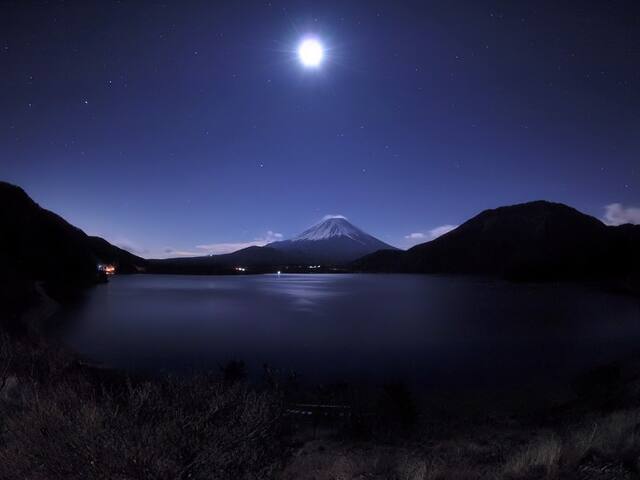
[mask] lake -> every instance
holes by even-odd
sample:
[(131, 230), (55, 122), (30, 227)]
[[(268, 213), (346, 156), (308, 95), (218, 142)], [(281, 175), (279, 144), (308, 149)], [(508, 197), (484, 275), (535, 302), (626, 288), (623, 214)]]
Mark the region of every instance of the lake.
[(572, 284), (522, 285), (487, 279), (450, 276), (359, 274), (302, 274), (296, 275), (217, 276), (122, 275), (88, 291), (81, 304), (60, 314), (64, 341), (88, 359), (111, 366), (150, 371), (214, 368), (232, 359), (243, 360), (255, 374), (266, 363), (285, 372), (296, 371), (303, 380), (329, 382), (340, 381), (380, 383), (399, 380), (422, 385), (516, 384), (565, 379), (583, 369), (635, 354), (640, 344), (640, 304), (637, 299)]

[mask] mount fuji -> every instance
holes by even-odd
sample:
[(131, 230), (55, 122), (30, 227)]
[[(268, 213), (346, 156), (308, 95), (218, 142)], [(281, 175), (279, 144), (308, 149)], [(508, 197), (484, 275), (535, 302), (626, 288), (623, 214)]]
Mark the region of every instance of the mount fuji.
[(331, 264), (343, 264), (348, 263), (361, 257), (380, 250), (397, 250), (396, 248), (368, 234), (352, 224), (343, 216), (328, 216), (320, 222), (291, 239), (270, 243), (266, 247), (285, 253), (290, 257), (306, 263)]
[(397, 250), (396, 248), (368, 234), (355, 226), (342, 216), (330, 216), (298, 235), (288, 240), (273, 242), (264, 246), (253, 246), (227, 254), (196, 257), (150, 260), (148, 271), (155, 273), (183, 273), (196, 274), (225, 273), (247, 267), (251, 272), (267, 272), (282, 267), (302, 267), (306, 270), (309, 266), (334, 267), (344, 266), (366, 255), (382, 250)]

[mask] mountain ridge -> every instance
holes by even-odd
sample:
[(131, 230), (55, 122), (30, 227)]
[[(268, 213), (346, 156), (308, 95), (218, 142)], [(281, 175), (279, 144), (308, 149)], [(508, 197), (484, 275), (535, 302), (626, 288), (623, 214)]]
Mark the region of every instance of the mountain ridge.
[(97, 269), (97, 263), (117, 263), (119, 272), (132, 272), (147, 265), (145, 260), (121, 249), (98, 237), (91, 237), (56, 214), (41, 207), (20, 187), (0, 181), (0, 264), (0, 321), (13, 322), (25, 306), (35, 304), (39, 285), (55, 300), (64, 301), (75, 296), (84, 288), (94, 284), (101, 279)]
[(355, 261), (353, 267), (360, 271), (393, 271), (419, 273), (454, 273), (499, 275), (515, 279), (540, 279), (591, 278), (629, 273), (640, 269), (640, 259), (636, 245), (640, 245), (640, 226), (631, 225), (618, 227), (607, 226), (601, 221), (564, 204), (541, 200), (484, 210), (452, 231), (432, 241), (417, 245), (404, 252), (377, 252)]
[[(286, 271), (342, 271), (472, 274), (495, 275), (517, 280), (596, 279), (611, 277), (638, 277), (640, 273), (640, 225), (610, 226), (567, 205), (542, 200), (484, 210), (455, 229), (429, 242), (417, 245), (406, 251), (398, 250), (355, 227), (344, 218), (328, 218), (289, 240), (274, 242), (262, 247), (250, 247), (225, 255), (157, 260), (142, 259), (98, 237), (91, 237), (59, 216), (39, 206), (21, 188), (5, 182), (0, 182), (0, 224), (4, 225), (0, 237), (0, 269), (6, 296), (10, 295), (12, 283), (43, 281), (53, 293), (89, 285), (96, 282), (96, 262), (115, 263), (121, 273), (145, 271), (152, 273), (189, 273), (208, 274), (246, 271), (255, 273), (275, 271), (281, 267)], [(361, 254), (361, 248), (369, 249), (369, 253)]]
[(273, 242), (261, 247), (255, 246), (249, 247), (227, 254), (194, 257), (151, 260), (150, 267), (152, 272), (189, 272), (205, 274), (210, 273), (228, 273), (238, 268), (250, 268), (253, 272), (270, 271), (278, 267), (302, 267), (304, 271), (310, 267), (338, 267), (343, 266), (369, 253), (382, 249), (396, 249), (351, 224), (345, 217), (330, 217), (323, 220), (290, 239)]

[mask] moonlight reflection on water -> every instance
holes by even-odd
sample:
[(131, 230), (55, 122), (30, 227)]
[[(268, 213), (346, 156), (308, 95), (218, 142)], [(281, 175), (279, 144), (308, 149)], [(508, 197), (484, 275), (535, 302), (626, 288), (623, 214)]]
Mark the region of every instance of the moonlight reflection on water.
[(393, 378), (426, 385), (445, 383), (530, 382), (537, 378), (560, 379), (576, 370), (633, 353), (640, 334), (640, 309), (636, 300), (571, 285), (518, 285), (476, 278), (408, 275), (282, 275), (196, 277), (153, 275), (119, 276), (89, 292), (84, 302), (74, 310), (64, 313), (65, 341), (89, 358), (112, 365), (135, 369), (215, 368), (229, 359), (242, 359), (256, 371), (265, 363), (287, 371), (294, 370), (309, 379), (382, 382)]

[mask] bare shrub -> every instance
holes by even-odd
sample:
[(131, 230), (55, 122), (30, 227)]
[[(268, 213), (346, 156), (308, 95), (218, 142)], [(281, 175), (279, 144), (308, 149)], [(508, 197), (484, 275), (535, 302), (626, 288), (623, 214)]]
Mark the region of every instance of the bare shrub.
[(577, 430), (571, 433), (566, 443), (565, 454), (566, 461), (570, 465), (575, 465), (580, 463), (586, 458), (593, 455), (627, 464), (632, 470), (637, 470), (637, 460), (640, 455), (640, 410), (627, 410), (613, 413), (601, 419), (596, 419)]
[(405, 455), (399, 460), (397, 468), (397, 474), (398, 480), (434, 480), (444, 478), (448, 471), (447, 465), (440, 459), (430, 458), (432, 459), (424, 459), (409, 455)]
[(628, 410), (613, 413), (603, 417), (597, 417), (584, 422), (582, 426), (571, 430), (561, 438), (554, 434), (539, 438), (527, 446), (524, 450), (507, 460), (503, 470), (507, 478), (527, 478), (534, 473), (539, 477), (550, 478), (561, 472), (570, 472), (584, 465), (600, 465), (608, 470), (613, 466), (627, 472), (638, 472), (640, 453), (640, 410)]
[(538, 478), (551, 478), (558, 473), (560, 466), (560, 461), (563, 449), (563, 445), (560, 439), (554, 435), (550, 435), (546, 437), (542, 437), (531, 443), (520, 452), (508, 460), (504, 467), (504, 473), (507, 478), (526, 478), (534, 475)]
[(367, 478), (368, 474), (375, 470), (375, 463), (377, 463), (377, 452), (369, 452), (365, 458), (360, 451), (354, 449), (341, 447), (326, 449), (318, 445), (318, 442), (310, 441), (301, 450), (297, 452), (286, 466), (280, 478), (284, 480), (329, 480), (359, 478)]
[(121, 391), (100, 390), (89, 382), (67, 381), (45, 386), (32, 381), (29, 401), (9, 412), (4, 410), (5, 421), (2, 426), (0, 450), (0, 478), (47, 479), (209, 479), (238, 479), (269, 478), (279, 466), (280, 452), (277, 433), (281, 408), (279, 400), (271, 394), (252, 391), (243, 384), (228, 386), (210, 377), (195, 377), (186, 380), (168, 379), (133, 384), (129, 381)]
[(6, 334), (2, 333), (0, 336), (0, 394), (2, 394), (7, 384), (10, 374), (14, 353), (11, 345), (10, 340)]

